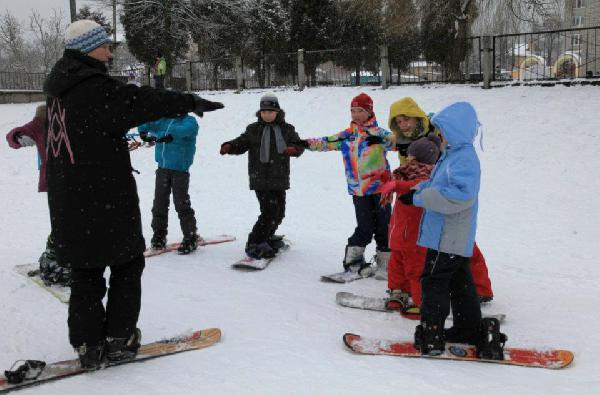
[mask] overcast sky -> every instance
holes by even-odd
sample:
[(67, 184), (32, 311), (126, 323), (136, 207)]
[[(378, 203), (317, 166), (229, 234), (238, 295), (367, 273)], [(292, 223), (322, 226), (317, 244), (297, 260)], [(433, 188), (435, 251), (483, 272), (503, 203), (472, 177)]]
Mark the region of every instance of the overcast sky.
[[(70, 21), (70, 0), (0, 0), (0, 13), (4, 14), (7, 10), (12, 14), (21, 22), (28, 22), (31, 11), (33, 8), (43, 16), (52, 15), (53, 9), (60, 11), (66, 20)], [(100, 8), (98, 3), (92, 1), (76, 0), (76, 6), (78, 11), (83, 5), (89, 5), (94, 11)], [(102, 10), (107, 17), (108, 21), (112, 22), (112, 10)]]

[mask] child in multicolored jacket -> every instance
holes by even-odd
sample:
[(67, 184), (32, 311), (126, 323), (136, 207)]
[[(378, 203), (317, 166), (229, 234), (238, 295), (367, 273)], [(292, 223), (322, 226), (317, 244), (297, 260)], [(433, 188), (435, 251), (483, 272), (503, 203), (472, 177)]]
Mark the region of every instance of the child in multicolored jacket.
[(378, 189), (382, 182), (377, 178), (362, 178), (363, 174), (379, 171), (389, 171), (390, 168), (386, 158), (386, 152), (393, 149), (393, 144), (390, 132), (379, 127), (373, 109), (373, 101), (367, 94), (362, 93), (352, 99), (351, 106), (351, 114), (352, 120), (349, 127), (341, 132), (329, 137), (311, 138), (305, 140), (307, 148), (312, 151), (341, 151), (346, 173), (348, 192), (352, 197), (358, 226), (348, 240), (343, 261), (344, 270), (356, 272), (366, 277), (373, 274), (373, 269), (370, 264), (365, 261), (364, 254), (365, 248), (374, 237), (377, 245), (376, 251), (377, 278), (383, 280), (387, 279), (387, 264), (390, 254), (388, 243), (388, 226), (391, 209), (390, 204), (380, 205), (380, 194)]

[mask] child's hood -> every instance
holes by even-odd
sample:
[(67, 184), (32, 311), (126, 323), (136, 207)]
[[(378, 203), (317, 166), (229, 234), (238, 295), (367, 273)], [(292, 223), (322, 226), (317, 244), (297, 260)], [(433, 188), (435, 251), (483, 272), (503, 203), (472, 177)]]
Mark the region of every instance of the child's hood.
[(478, 130), (478, 121), (476, 111), (470, 103), (466, 102), (458, 102), (448, 106), (435, 115), (432, 119), (433, 125), (441, 130), (441, 132), (451, 146), (455, 147), (463, 145), (472, 145)]
[(399, 134), (401, 133), (394, 119), (399, 115), (403, 115), (408, 117), (421, 118), (423, 123), (424, 130), (429, 130), (429, 119), (427, 115), (418, 105), (411, 97), (406, 97), (393, 103), (390, 108), (389, 119), (389, 127), (394, 133)]

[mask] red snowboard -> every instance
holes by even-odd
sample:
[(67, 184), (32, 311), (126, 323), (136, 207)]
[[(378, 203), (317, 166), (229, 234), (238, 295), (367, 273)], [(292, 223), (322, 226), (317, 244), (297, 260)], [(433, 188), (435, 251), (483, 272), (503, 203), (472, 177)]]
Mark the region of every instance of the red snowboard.
[(490, 360), (477, 358), (475, 352), (475, 346), (450, 343), (446, 344), (446, 351), (438, 356), (422, 356), (420, 352), (415, 349), (412, 341), (402, 341), (371, 338), (364, 338), (356, 334), (346, 333), (343, 337), (344, 344), (353, 351), (362, 354), (399, 356), (403, 357), (419, 357), (437, 359), (482, 362), (553, 369), (560, 369), (569, 365), (573, 360), (574, 356), (571, 351), (550, 349), (541, 350), (518, 348), (504, 348), (505, 360)]
[[(197, 243), (199, 247), (208, 245), (217, 244), (234, 241), (236, 238), (230, 235), (221, 235), (213, 237), (200, 238)], [(177, 250), (181, 243), (179, 242), (169, 244), (163, 249), (157, 250), (150, 248), (144, 251), (144, 257), (148, 258)]]

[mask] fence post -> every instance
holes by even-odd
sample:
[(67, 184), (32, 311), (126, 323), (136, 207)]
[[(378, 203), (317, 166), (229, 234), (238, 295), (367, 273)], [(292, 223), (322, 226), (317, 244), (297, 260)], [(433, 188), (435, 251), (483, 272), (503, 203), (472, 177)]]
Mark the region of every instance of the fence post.
[(188, 60), (187, 65), (188, 66), (186, 69), (186, 88), (187, 92), (191, 92), (192, 90), (192, 62)]
[(483, 89), (491, 89), (491, 82), (493, 78), (494, 69), (493, 62), (494, 58), (493, 47), (493, 37), (488, 35), (482, 37), (482, 50), (483, 54), (482, 58), (483, 78)]
[(305, 72), (304, 57), (304, 50), (299, 48), (298, 53), (298, 80), (299, 90), (303, 90), (305, 88), (306, 82)]
[(379, 45), (380, 55), (380, 67), (382, 78), (382, 89), (387, 89), (389, 85), (390, 77), (390, 72), (388, 54), (388, 47), (385, 45)]
[(241, 56), (236, 56), (235, 59), (236, 79), (236, 84), (238, 93), (239, 92), (241, 92), (244, 87), (242, 61)]

